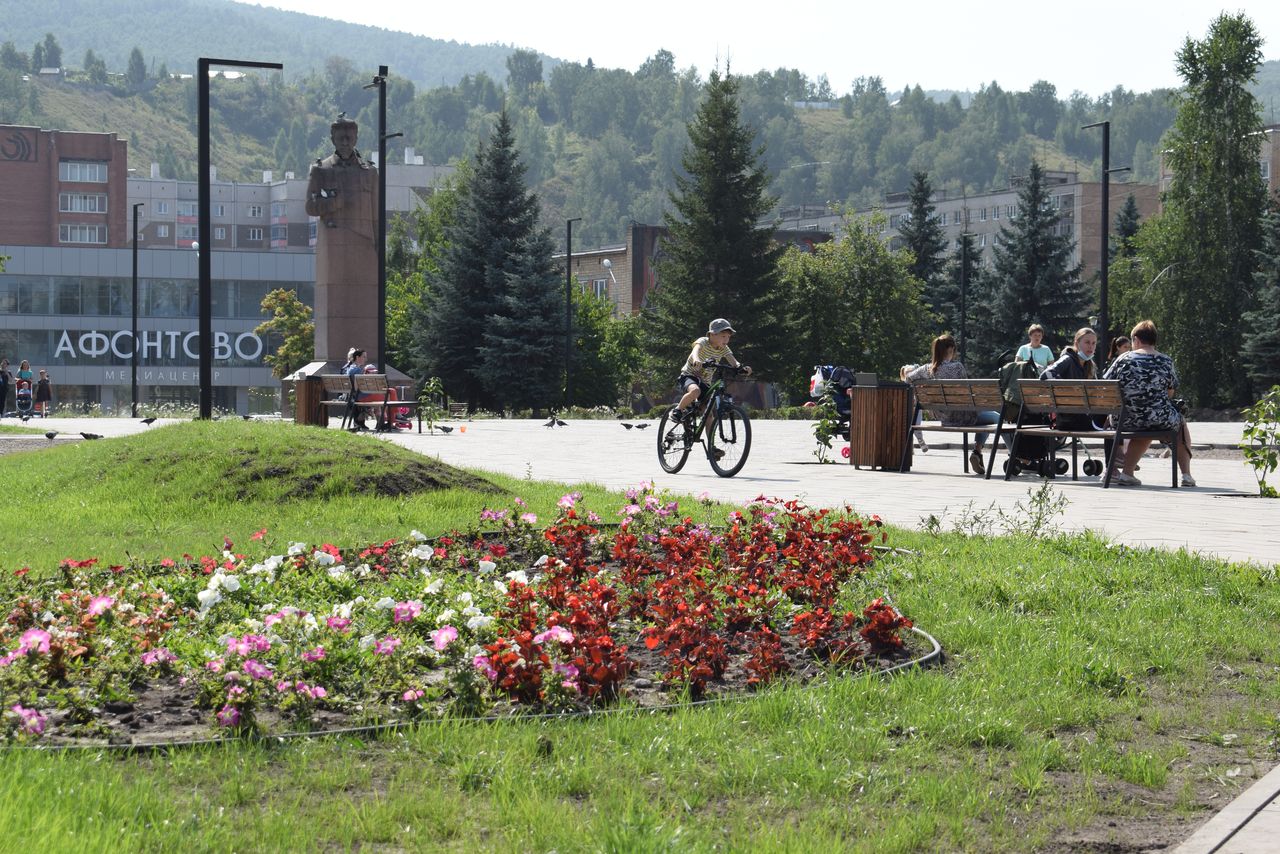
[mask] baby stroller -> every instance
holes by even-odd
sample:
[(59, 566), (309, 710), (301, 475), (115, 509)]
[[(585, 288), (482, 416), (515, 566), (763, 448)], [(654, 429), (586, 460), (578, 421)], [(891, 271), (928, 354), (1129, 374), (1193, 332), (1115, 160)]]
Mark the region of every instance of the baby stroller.
[[(1069, 470), (1067, 459), (1055, 459), (1055, 453), (1067, 440), (1054, 437), (1023, 436), (1016, 438), (1004, 463), (1005, 471), (1015, 476), (1024, 471), (1031, 471), (1045, 478), (1052, 478)], [(1003, 415), (1006, 424), (1016, 424), (1021, 414), (1022, 399), (1017, 383), (1018, 379), (1033, 379), (1038, 377), (1039, 373), (1033, 361), (1014, 361), (1003, 365), (996, 373), (1004, 400)], [(1033, 416), (1022, 416), (1022, 424), (1049, 424), (1047, 420)]]
[(33, 396), (30, 382), (24, 379), (18, 381), (15, 387), (15, 401), (16, 413), (19, 418), (26, 420), (32, 416), (33, 408)]
[(841, 366), (823, 365), (815, 365), (810, 384), (810, 397), (817, 399), (829, 397), (835, 408), (838, 416), (837, 434), (847, 441), (849, 440), (850, 412), (849, 389), (855, 385), (855, 376), (849, 368)]

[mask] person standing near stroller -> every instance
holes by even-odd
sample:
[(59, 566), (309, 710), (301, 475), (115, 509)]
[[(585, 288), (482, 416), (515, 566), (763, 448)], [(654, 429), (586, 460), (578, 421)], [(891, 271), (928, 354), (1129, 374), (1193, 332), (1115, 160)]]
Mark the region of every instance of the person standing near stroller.
[(1016, 361), (1030, 361), (1035, 363), (1039, 372), (1043, 372), (1054, 360), (1053, 352), (1051, 348), (1042, 344), (1044, 336), (1044, 328), (1039, 324), (1032, 324), (1028, 329), (1028, 343), (1024, 344), (1019, 348), (1015, 357)]
[[(963, 364), (956, 359), (957, 345), (955, 339), (948, 333), (934, 339), (931, 349), (931, 362), (917, 367), (906, 373), (904, 379), (909, 382), (921, 380), (967, 378), (967, 372)], [(977, 413), (960, 413), (943, 416), (942, 425), (959, 427), (998, 424), (1001, 414), (993, 410)], [(980, 476), (986, 474), (982, 451), (987, 437), (987, 433), (976, 433), (974, 439), (974, 450), (970, 453), (969, 462), (974, 473)]]
[(0, 418), (3, 417), (6, 411), (6, 405), (9, 387), (13, 380), (13, 376), (9, 369), (9, 363), (7, 358), (0, 358)]
[(51, 402), (51, 386), (50, 379), (45, 369), (41, 369), (38, 373), (38, 378), (36, 382), (35, 397), (35, 410), (42, 418), (48, 416), (48, 412)]

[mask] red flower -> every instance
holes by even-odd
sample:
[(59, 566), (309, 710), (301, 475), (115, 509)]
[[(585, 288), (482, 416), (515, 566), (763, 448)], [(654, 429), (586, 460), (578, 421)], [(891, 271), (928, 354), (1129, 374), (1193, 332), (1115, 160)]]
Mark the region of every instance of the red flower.
[(255, 541), (263, 539), (267, 531), (266, 527), (255, 532), (251, 536), (251, 540)]

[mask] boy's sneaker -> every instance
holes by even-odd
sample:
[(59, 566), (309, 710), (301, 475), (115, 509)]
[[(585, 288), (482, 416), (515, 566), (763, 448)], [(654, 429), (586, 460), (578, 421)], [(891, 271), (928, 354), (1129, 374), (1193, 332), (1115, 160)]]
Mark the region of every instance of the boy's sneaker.
[(916, 448), (922, 453), (929, 453), (929, 447), (923, 436), (918, 436), (916, 440)]
[(714, 457), (717, 462), (721, 460), (725, 455), (725, 450), (717, 448), (714, 451)]
[(684, 419), (686, 411), (678, 406), (677, 407), (673, 407), (670, 413), (670, 420), (675, 423), (681, 423)]

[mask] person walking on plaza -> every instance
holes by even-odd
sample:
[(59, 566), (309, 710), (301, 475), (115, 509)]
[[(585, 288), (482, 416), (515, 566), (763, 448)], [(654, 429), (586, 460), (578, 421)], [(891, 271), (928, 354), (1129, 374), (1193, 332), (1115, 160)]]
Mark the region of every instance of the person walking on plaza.
[(1042, 373), (1054, 360), (1053, 352), (1050, 347), (1043, 345), (1044, 329), (1040, 324), (1032, 324), (1028, 329), (1028, 343), (1024, 344), (1019, 348), (1015, 357), (1016, 361), (1031, 361), (1035, 363), (1038, 371)]
[(5, 358), (0, 358), (0, 419), (4, 416), (5, 412), (9, 386), (12, 384), (13, 376), (9, 369), (9, 361)]
[(36, 382), (35, 395), (35, 410), (42, 417), (47, 417), (49, 408), (51, 403), (51, 386), (50, 379), (45, 368), (38, 371), (38, 378)]

